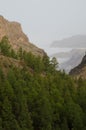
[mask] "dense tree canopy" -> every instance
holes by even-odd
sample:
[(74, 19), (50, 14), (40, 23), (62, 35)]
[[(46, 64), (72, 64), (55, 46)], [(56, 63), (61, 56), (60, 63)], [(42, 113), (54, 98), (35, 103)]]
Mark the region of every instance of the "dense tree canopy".
[(23, 61), (25, 63), (23, 67), (24, 68), (15, 67), (15, 65), (11, 66), (6, 73), (3, 71), (3, 67), (1, 65), (0, 68), (0, 129), (3, 130), (85, 130), (86, 128), (86, 80), (78, 79), (80, 80), (75, 80), (70, 77), (63, 72), (57, 71), (56, 68), (57, 62), (55, 58), (54, 58), (50, 61), (49, 57), (45, 56), (43, 58), (34, 56), (30, 53), (24, 52), (21, 47), (18, 52), (16, 52), (9, 46), (8, 41), (6, 37), (4, 37), (0, 43), (1, 54), (6, 55), (4, 56), (15, 58), (15, 59)]

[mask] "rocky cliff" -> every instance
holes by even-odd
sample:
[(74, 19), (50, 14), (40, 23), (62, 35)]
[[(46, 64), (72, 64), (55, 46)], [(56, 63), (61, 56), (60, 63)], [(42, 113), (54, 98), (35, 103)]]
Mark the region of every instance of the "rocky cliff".
[(11, 22), (7, 20), (2, 16), (0, 16), (0, 40), (1, 40), (3, 36), (7, 36), (11, 45), (13, 48), (14, 49), (17, 51), (21, 46), (22, 48), (22, 49), (28, 52), (32, 52), (33, 54), (42, 56), (45, 55), (45, 52), (41, 49), (37, 47), (30, 42), (28, 38), (23, 32), (21, 26), (18, 22)]
[(82, 59), (81, 63), (73, 69), (71, 70), (69, 74), (75, 77), (79, 78), (80, 77), (86, 79), (86, 53), (85, 55)]

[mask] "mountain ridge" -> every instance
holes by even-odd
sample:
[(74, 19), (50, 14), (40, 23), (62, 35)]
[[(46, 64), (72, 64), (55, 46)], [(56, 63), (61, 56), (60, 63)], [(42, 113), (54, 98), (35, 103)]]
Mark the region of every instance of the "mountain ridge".
[(20, 23), (13, 21), (11, 22), (7, 20), (2, 16), (0, 16), (0, 39), (1, 41), (2, 37), (7, 36), (11, 45), (16, 51), (19, 50), (20, 46), (24, 51), (28, 52), (32, 52), (34, 54), (38, 56), (39, 54), (39, 56), (43, 56), (47, 53), (43, 52), (45, 51), (37, 47), (29, 41), (28, 37), (23, 33), (22, 28)]

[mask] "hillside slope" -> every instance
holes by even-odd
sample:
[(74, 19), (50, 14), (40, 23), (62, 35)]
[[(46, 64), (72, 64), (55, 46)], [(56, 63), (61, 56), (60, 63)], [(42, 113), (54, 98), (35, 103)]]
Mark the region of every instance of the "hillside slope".
[(69, 74), (78, 78), (81, 77), (85, 79), (86, 79), (86, 54), (82, 59), (81, 63), (77, 66), (71, 70)]

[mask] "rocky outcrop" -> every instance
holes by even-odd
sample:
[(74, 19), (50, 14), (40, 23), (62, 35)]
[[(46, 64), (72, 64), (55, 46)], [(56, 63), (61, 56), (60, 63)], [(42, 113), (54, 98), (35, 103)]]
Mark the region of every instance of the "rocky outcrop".
[(41, 49), (37, 47), (30, 42), (28, 38), (23, 32), (20, 24), (16, 22), (10, 22), (7, 20), (2, 16), (0, 16), (0, 40), (1, 40), (3, 36), (7, 36), (11, 45), (16, 51), (19, 50), (20, 47), (22, 47), (22, 49), (28, 52), (32, 52), (33, 54), (38, 56), (38, 55), (42, 56), (45, 55), (45, 52)]
[(75, 77), (79, 78), (80, 77), (86, 79), (86, 53), (85, 55), (82, 59), (81, 63), (73, 69), (71, 70), (69, 74)]

